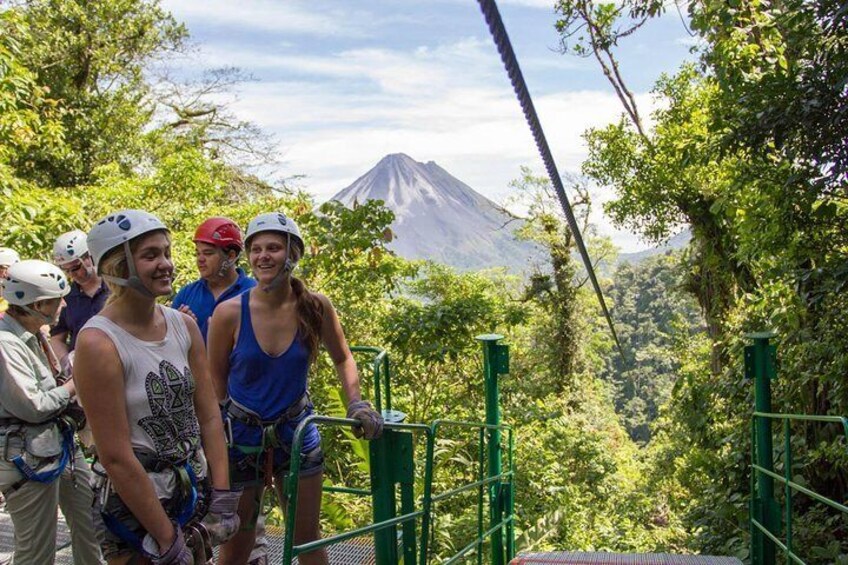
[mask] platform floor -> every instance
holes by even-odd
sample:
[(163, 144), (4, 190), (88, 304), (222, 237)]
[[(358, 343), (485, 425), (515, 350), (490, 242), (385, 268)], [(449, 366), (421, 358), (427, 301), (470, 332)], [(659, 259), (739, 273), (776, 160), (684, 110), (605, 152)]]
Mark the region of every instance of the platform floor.
[(691, 555), (653, 554), (648, 553), (638, 554), (620, 554), (597, 552), (552, 552), (548, 553), (533, 553), (521, 555), (512, 560), (511, 565), (742, 565), (740, 560), (730, 557)]
[[(551, 552), (518, 555), (509, 565), (742, 565), (739, 559), (728, 557), (689, 555), (654, 554), (625, 554), (578, 552)], [(371, 565), (375, 564), (373, 547), (368, 539), (359, 539), (329, 547), (329, 560), (332, 565)], [(4, 510), (0, 510), (0, 565), (8, 565), (11, 561), (14, 544), (13, 526), (10, 517)], [(59, 512), (57, 532), (57, 546), (56, 565), (73, 565), (69, 533), (64, 519)], [(282, 563), (283, 535), (282, 529), (269, 526), (267, 530), (269, 545), (270, 563)]]
[[(329, 555), (329, 560), (332, 565), (375, 565), (373, 546), (369, 539), (360, 538), (332, 546), (328, 549)], [(14, 548), (14, 530), (11, 518), (4, 510), (0, 510), (0, 565), (8, 565), (11, 561)], [(65, 521), (60, 511), (57, 527), (57, 544), (56, 565), (73, 565), (73, 559), (70, 545), (70, 535)], [(282, 563), (283, 555), (283, 529), (271, 526), (267, 526), (266, 533), (269, 544), (269, 563), (277, 564)], [(298, 563), (296, 558), (293, 563)]]

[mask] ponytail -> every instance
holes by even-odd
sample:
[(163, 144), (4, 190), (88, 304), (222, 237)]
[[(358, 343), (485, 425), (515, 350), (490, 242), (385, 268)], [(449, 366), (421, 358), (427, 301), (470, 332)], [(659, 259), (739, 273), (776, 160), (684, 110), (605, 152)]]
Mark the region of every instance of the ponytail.
[(321, 301), (309, 291), (302, 280), (291, 276), (291, 286), (296, 298), (296, 305), (298, 317), (298, 329), (302, 336), (309, 353), (310, 364), (316, 361), (321, 340), (321, 333), (324, 311)]

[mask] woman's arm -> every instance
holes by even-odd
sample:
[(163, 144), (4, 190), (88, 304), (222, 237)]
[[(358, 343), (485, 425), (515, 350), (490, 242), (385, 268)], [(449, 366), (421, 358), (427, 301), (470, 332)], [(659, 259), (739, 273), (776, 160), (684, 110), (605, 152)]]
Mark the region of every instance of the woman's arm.
[(36, 375), (37, 368), (32, 357), (32, 353), (24, 344), (4, 340), (0, 345), (0, 393), (4, 409), (16, 417), (30, 423), (41, 423), (54, 417), (64, 409), (75, 392), (73, 380), (49, 390), (43, 390), (39, 384), (39, 379)]
[(329, 298), (319, 293), (313, 293), (323, 306), (323, 316), (321, 336), (322, 342), (326, 348), (333, 362), (347, 401), (350, 404), (361, 400), (360, 383), (356, 365), (346, 340), (336, 312)]
[(116, 349), (110, 339), (98, 329), (90, 328), (79, 334), (75, 351), (74, 378), (95, 442), (99, 459), (106, 471), (114, 488), (133, 515), (162, 548), (169, 548), (175, 540), (174, 527), (158, 499), (152, 483), (132, 450), (126, 404), (122, 364)]
[(240, 317), (240, 297), (225, 301), (215, 308), (208, 327), (207, 343), (209, 366), (209, 371), (216, 396), (219, 402), (225, 401), (227, 392), (229, 369), (229, 356), (235, 344), (235, 333)]
[(189, 365), (195, 382), (194, 403), (196, 414), (200, 428), (202, 444), (209, 466), (213, 488), (224, 490), (229, 489), (229, 477), (228, 458), (223, 427), (220, 410), (210, 378), (206, 350), (200, 330), (192, 317), (186, 314), (182, 314), (183, 318), (191, 339), (191, 347), (189, 353)]
[(347, 417), (359, 421), (359, 425), (354, 427), (352, 431), (356, 437), (363, 437), (369, 440), (379, 438), (382, 432), (384, 423), (380, 414), (376, 412), (369, 402), (361, 400), (360, 383), (356, 365), (345, 338), (335, 310), (327, 297), (321, 294), (315, 293), (323, 308), (322, 333), (322, 340), (330, 355), (343, 388), (344, 394), (347, 399)]

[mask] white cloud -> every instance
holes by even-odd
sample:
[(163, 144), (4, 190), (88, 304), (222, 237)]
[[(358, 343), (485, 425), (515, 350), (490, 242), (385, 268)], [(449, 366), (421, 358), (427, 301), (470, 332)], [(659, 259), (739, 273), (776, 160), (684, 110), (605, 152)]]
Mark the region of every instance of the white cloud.
[[(454, 41), (405, 49), (349, 46), (328, 54), (285, 46), (259, 51), (221, 41), (201, 47), (199, 64), (208, 67), (237, 65), (261, 79), (241, 86), (231, 106), (240, 118), (251, 120), (278, 138), (284, 175), (306, 175), (300, 184), (322, 201), (348, 185), (389, 153), (403, 152), (420, 161), (435, 161), (452, 174), (495, 201), (503, 202), (509, 194), (508, 183), (519, 176), (523, 164), (542, 174), (544, 169), (519, 105), (490, 42), (469, 36)], [(577, 172), (587, 151), (581, 134), (591, 126), (602, 126), (617, 119), (623, 110), (617, 98), (607, 90), (547, 92), (534, 101), (560, 172)], [(627, 251), (635, 249), (633, 238), (612, 229), (606, 218), (596, 218), (602, 232), (611, 234)], [(640, 94), (643, 114), (647, 114), (649, 97)], [(608, 197), (601, 189), (598, 199)]]
[(533, 8), (546, 9), (553, 12), (554, 0), (501, 0), (499, 4), (506, 5), (512, 5)]
[(684, 36), (675, 39), (674, 42), (677, 45), (688, 47), (694, 47), (703, 45), (704, 43), (703, 39), (697, 36)]
[(196, 22), (249, 32), (250, 30), (331, 36), (358, 37), (362, 35), (361, 27), (349, 25), (352, 17), (350, 10), (341, 10), (343, 2), (339, 2), (335, 8), (330, 4), (318, 10), (314, 9), (314, 3), (303, 0), (276, 1), (272, 0), (241, 0), (236, 4), (229, 0), (165, 0), (163, 4), (178, 20)]

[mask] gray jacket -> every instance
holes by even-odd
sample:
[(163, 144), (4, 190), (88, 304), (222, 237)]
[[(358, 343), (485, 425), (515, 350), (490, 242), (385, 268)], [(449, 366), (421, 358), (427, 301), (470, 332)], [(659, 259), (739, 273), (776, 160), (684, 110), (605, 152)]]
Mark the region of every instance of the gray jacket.
[(0, 319), (0, 418), (15, 418), (36, 424), (47, 421), (56, 416), (69, 404), (70, 396), (65, 387), (58, 387), (47, 358), (35, 334), (29, 332), (14, 318), (7, 314)]

